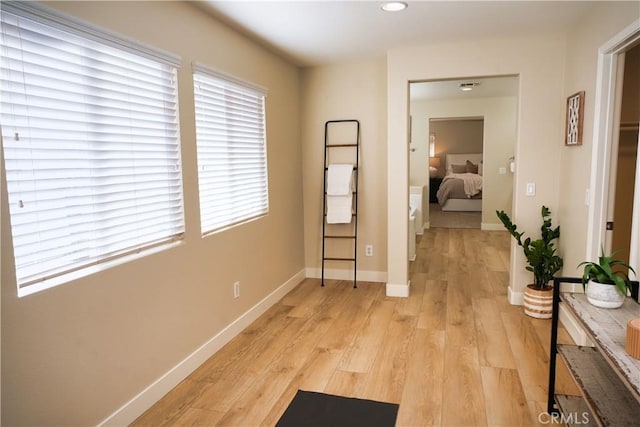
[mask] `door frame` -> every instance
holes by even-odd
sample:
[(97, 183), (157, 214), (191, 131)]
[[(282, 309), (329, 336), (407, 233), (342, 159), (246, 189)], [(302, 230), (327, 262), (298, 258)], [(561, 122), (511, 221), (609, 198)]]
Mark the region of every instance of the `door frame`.
[[(615, 179), (615, 165), (613, 155), (617, 148), (619, 125), (619, 112), (621, 88), (620, 69), (624, 53), (640, 41), (640, 19), (637, 19), (602, 46), (598, 51), (592, 156), (591, 164), (590, 191), (586, 252), (586, 260), (596, 260), (600, 253), (600, 247), (605, 246), (608, 240), (606, 226), (608, 219), (609, 199), (611, 188), (611, 181)], [(640, 223), (635, 214), (632, 227), (632, 245), (630, 249), (630, 264), (637, 264), (640, 259), (640, 248), (637, 243), (640, 238)], [(640, 166), (636, 171), (636, 183), (634, 197), (634, 212), (640, 212), (640, 182), (638, 178), (640, 171)]]

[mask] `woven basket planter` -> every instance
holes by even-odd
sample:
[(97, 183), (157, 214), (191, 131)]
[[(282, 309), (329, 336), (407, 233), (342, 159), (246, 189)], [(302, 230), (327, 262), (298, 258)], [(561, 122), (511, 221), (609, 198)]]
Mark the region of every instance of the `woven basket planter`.
[(553, 289), (551, 286), (547, 286), (542, 290), (536, 289), (534, 285), (531, 284), (526, 287), (524, 294), (524, 311), (526, 315), (536, 318), (543, 319), (550, 319), (552, 316), (552, 311)]

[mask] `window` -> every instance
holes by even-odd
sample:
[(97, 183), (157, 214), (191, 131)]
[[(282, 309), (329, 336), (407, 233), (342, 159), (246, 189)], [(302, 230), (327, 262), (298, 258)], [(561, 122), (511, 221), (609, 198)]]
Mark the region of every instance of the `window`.
[(226, 75), (194, 63), (194, 82), (199, 188), (200, 199), (201, 229), (203, 235), (268, 213), (268, 192), (265, 129), (265, 90), (257, 86)]
[(2, 95), (0, 116), (19, 296), (50, 286), (46, 279), (69, 277), (68, 273), (81, 274), (89, 267), (182, 239), (184, 224), (177, 111), (176, 58), (86, 25), (44, 8), (4, 1), (1, 16), (1, 87)]

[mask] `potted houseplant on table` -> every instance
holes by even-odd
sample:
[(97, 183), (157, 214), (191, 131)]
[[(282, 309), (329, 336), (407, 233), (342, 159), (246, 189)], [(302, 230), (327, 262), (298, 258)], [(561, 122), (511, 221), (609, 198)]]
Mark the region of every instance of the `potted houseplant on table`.
[(592, 305), (603, 308), (617, 308), (622, 306), (627, 294), (627, 290), (632, 286), (627, 271), (636, 272), (625, 261), (614, 258), (619, 251), (614, 252), (608, 256), (604, 254), (604, 249), (601, 247), (601, 254), (598, 259), (598, 262), (581, 262), (578, 267), (584, 266), (582, 280), (582, 284), (586, 291), (587, 299)]
[(504, 211), (495, 211), (498, 217), (508, 231), (522, 248), (528, 265), (526, 269), (534, 274), (534, 283), (526, 286), (524, 297), (524, 309), (526, 314), (532, 317), (544, 319), (552, 318), (552, 287), (548, 284), (563, 265), (563, 260), (556, 252), (553, 241), (560, 237), (560, 227), (552, 228), (552, 222), (550, 218), (551, 211), (545, 206), (541, 206), (541, 214), (543, 222), (540, 229), (541, 237), (533, 241), (530, 237), (523, 238), (524, 232), (518, 232), (517, 227)]

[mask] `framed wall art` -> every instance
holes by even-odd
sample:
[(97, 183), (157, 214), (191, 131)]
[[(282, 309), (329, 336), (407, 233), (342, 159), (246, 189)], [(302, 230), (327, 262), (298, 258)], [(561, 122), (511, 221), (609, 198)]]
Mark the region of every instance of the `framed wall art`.
[(567, 98), (566, 113), (565, 146), (571, 146), (582, 145), (582, 134), (584, 111), (584, 101), (585, 93), (583, 90), (572, 95)]

